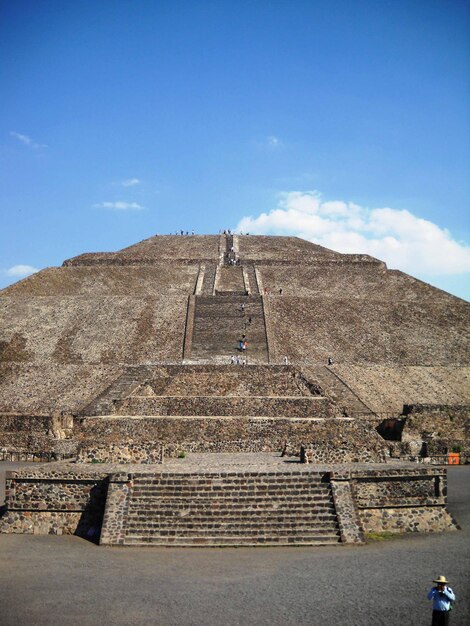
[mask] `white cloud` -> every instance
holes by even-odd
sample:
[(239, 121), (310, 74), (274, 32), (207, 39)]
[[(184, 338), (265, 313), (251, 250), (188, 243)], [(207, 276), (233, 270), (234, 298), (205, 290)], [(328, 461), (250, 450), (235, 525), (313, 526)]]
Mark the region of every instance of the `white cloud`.
[(28, 276), (39, 271), (40, 270), (30, 265), (18, 264), (8, 269), (3, 271), (6, 276), (19, 278)]
[(33, 149), (45, 148), (49, 147), (45, 144), (39, 144), (35, 142), (27, 135), (15, 132), (11, 130), (10, 135), (16, 139), (21, 143)]
[(98, 203), (93, 205), (94, 208), (100, 208), (114, 210), (142, 210), (145, 208), (139, 204), (135, 202), (115, 201), (117, 202), (104, 202)]
[(267, 145), (271, 148), (277, 148), (281, 146), (282, 144), (279, 138), (275, 136), (272, 135), (267, 137)]
[(132, 187), (141, 184), (142, 181), (140, 179), (136, 178), (129, 178), (131, 179), (126, 179), (120, 182), (123, 187)]
[(427, 220), (417, 217), (407, 210), (384, 208), (369, 209), (346, 201), (322, 201), (321, 194), (316, 191), (281, 193), (278, 206), (272, 210), (254, 217), (242, 217), (235, 230), (255, 234), (273, 234), (296, 235), (341, 253), (366, 253), (385, 261), (390, 268), (402, 270), (409, 273), (428, 275), (462, 274), (470, 271), (470, 246), (455, 240), (448, 231)]

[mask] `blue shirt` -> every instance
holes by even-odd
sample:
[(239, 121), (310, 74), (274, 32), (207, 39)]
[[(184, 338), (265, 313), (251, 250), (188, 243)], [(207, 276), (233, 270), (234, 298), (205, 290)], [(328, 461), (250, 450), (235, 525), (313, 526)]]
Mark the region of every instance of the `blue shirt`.
[(429, 600), (433, 599), (433, 610), (442, 611), (449, 611), (450, 609), (451, 601), (455, 601), (455, 595), (450, 587), (446, 586), (442, 592), (438, 591), (437, 587), (433, 587), (429, 592), (427, 596)]

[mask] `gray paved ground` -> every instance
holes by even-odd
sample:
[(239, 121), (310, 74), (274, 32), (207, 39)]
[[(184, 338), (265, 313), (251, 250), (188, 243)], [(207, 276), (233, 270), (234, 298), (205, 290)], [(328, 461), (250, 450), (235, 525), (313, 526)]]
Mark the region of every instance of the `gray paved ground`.
[(470, 624), (470, 467), (449, 468), (449, 508), (463, 527), (463, 531), (436, 535), (410, 535), (396, 540), (359, 547), (219, 549), (175, 549), (101, 548), (74, 537), (0, 535), (0, 625), (139, 625), (143, 624), (174, 625), (299, 625), (416, 626), (430, 624), (430, 606), (424, 596), (433, 578), (442, 573), (450, 579), (458, 596), (458, 603), (451, 617), (453, 626)]

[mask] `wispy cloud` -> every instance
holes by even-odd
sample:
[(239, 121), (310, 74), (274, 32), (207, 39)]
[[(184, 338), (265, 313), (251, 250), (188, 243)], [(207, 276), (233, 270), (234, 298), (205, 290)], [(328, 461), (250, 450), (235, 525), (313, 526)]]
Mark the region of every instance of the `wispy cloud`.
[(132, 210), (142, 210), (145, 208), (139, 204), (135, 202), (115, 201), (117, 202), (105, 202), (97, 203), (93, 205), (94, 208), (98, 208), (105, 209), (121, 211)]
[(136, 178), (129, 178), (131, 179), (126, 179), (121, 181), (121, 186), (126, 187), (132, 187), (141, 184), (142, 181), (140, 179)]
[(470, 272), (470, 246), (453, 238), (449, 232), (430, 221), (417, 217), (407, 210), (388, 208), (365, 208), (351, 202), (339, 201), (324, 201), (318, 191), (292, 191), (281, 193), (277, 207), (266, 213), (241, 218), (236, 230), (256, 234), (273, 234), (296, 235), (342, 253), (366, 253), (385, 261), (390, 268), (400, 269), (409, 273), (425, 275), (456, 275)]
[(18, 141), (29, 148), (34, 149), (46, 148), (49, 147), (45, 144), (39, 144), (32, 140), (32, 138), (27, 135), (23, 134), (14, 131), (10, 131), (10, 136), (14, 137)]
[(2, 273), (7, 276), (12, 277), (20, 278), (28, 276), (41, 270), (32, 266), (23, 264), (17, 264), (6, 270), (3, 270)]
[(270, 136), (261, 137), (257, 139), (252, 141), (252, 146), (261, 151), (274, 151), (282, 148), (284, 144), (281, 139), (277, 136), (273, 135), (268, 135)]
[(269, 147), (274, 149), (275, 148), (280, 148), (282, 144), (281, 140), (277, 137), (273, 135), (269, 136), (268, 136), (266, 141), (268, 146)]

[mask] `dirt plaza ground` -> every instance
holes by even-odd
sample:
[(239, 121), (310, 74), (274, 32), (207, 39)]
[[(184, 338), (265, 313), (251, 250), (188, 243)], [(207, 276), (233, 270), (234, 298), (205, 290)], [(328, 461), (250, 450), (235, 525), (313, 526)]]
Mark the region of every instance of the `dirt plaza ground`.
[[(431, 535), (409, 535), (388, 541), (371, 543), (363, 547), (198, 549), (126, 548), (109, 548), (99, 547), (75, 537), (16, 535), (0, 535), (0, 624), (7, 626), (20, 625), (187, 625), (300, 625), (415, 626), (430, 624), (431, 608), (425, 597), (434, 577), (443, 573), (451, 582), (458, 600), (451, 616), (453, 626), (470, 624), (470, 466), (449, 468), (449, 509), (462, 527), (462, 531)], [(7, 466), (0, 462), (0, 482)]]

